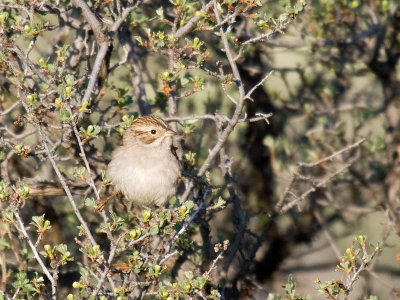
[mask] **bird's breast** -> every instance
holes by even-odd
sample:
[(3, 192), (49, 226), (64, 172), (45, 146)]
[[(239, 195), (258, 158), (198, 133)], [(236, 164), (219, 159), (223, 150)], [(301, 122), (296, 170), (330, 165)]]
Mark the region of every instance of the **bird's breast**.
[(133, 201), (148, 204), (155, 202), (163, 202), (165, 198), (171, 196), (175, 191), (176, 182), (179, 175), (179, 165), (176, 159), (170, 151), (142, 151), (139, 149), (125, 149), (122, 147), (116, 150), (110, 163), (107, 171), (107, 175), (113, 182), (116, 189), (121, 191), (125, 194), (127, 198)]

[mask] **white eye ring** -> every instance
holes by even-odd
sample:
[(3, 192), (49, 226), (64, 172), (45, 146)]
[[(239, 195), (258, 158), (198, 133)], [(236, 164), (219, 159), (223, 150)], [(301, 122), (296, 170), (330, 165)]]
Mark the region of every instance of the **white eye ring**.
[(156, 134), (156, 130), (154, 129), (153, 129), (150, 131), (151, 135), (155, 135)]

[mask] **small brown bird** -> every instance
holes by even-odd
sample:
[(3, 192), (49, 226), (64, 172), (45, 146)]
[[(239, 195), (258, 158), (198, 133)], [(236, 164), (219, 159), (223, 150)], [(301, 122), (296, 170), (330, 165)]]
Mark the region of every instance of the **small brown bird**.
[(107, 174), (108, 178), (112, 180), (113, 184), (117, 190), (122, 192), (128, 200), (133, 203), (145, 205), (155, 204), (161, 207), (175, 193), (179, 172), (179, 164), (176, 158), (171, 151), (172, 138), (176, 133), (160, 118), (153, 115), (150, 115), (141, 117), (134, 121), (123, 137), (123, 145), (116, 149), (113, 154), (112, 159), (108, 167)]

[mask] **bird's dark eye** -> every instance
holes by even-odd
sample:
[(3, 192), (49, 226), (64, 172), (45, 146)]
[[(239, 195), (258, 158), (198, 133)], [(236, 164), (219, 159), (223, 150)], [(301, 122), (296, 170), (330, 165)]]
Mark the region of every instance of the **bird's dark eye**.
[(155, 131), (154, 129), (149, 132), (153, 135), (157, 134), (156, 133), (156, 129)]

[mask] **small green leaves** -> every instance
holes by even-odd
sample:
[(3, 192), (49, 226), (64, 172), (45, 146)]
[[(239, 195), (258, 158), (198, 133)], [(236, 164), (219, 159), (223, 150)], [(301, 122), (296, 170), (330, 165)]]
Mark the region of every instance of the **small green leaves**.
[(215, 210), (222, 209), (226, 207), (226, 201), (220, 196), (219, 195), (217, 202), (213, 205), (207, 208), (207, 210)]
[(159, 76), (161, 80), (167, 82), (171, 82), (177, 79), (177, 75), (176, 73), (172, 73), (166, 70), (167, 71), (162, 72)]
[(83, 166), (79, 166), (81, 167), (75, 167), (73, 170), (73, 175), (75, 178), (79, 178), (83, 180), (85, 180), (85, 178), (86, 168)]
[(132, 229), (129, 233), (130, 239), (133, 240), (137, 240), (139, 237), (140, 239), (140, 237), (142, 233), (140, 229), (138, 228), (134, 229)]
[(13, 224), (15, 220), (14, 216), (14, 212), (13, 212), (11, 207), (9, 206), (8, 206), (4, 209), (2, 209), (2, 219), (5, 223), (6, 222), (10, 224)]
[(289, 273), (288, 282), (285, 286), (285, 290), (288, 296), (292, 298), (295, 296), (296, 283), (293, 278), (293, 275)]
[(366, 246), (367, 239), (367, 235), (360, 235), (354, 239), (352, 246), (346, 249), (344, 254), (341, 258), (340, 264), (336, 267), (336, 271), (343, 271), (347, 279), (345, 284), (340, 281), (327, 281), (323, 283), (318, 279), (315, 281), (318, 289), (321, 294), (325, 294), (329, 298), (335, 297), (340, 294), (348, 293), (351, 289), (353, 284), (358, 277), (353, 275), (361, 273), (367, 266), (382, 250), (379, 245), (371, 245), (372, 253), (368, 253), (368, 250)]
[(64, 123), (69, 123), (71, 120), (71, 114), (68, 110), (63, 107), (60, 107), (59, 116), (59, 120)]
[(196, 164), (196, 153), (189, 151), (185, 153), (183, 159), (184, 157), (185, 162), (189, 163), (188, 164), (188, 165), (193, 166)]
[(84, 202), (86, 207), (92, 208), (96, 207), (96, 200), (94, 198), (90, 197), (89, 198), (85, 198), (85, 201)]
[(143, 210), (142, 213), (143, 218), (143, 222), (145, 223), (149, 222), (149, 221), (152, 216), (153, 215), (151, 211), (147, 210)]
[(28, 36), (36, 36), (43, 31), (43, 23), (40, 21), (35, 22), (31, 21), (29, 25), (27, 23), (24, 27), (24, 31), (27, 35)]
[(164, 11), (162, 6), (161, 6), (156, 10), (156, 14), (158, 15), (161, 20), (164, 19)]
[(63, 265), (67, 264), (67, 262), (75, 260), (73, 259), (75, 258), (71, 257), (71, 254), (69, 250), (68, 252), (67, 245), (63, 244), (59, 244), (52, 247), (48, 244), (44, 244), (44, 250), (39, 253), (44, 257), (49, 259), (50, 261), (50, 265), (52, 268), (56, 268)]
[(111, 231), (115, 231), (119, 230), (119, 229), (125, 222), (125, 220), (121, 217), (117, 215), (114, 211), (111, 210), (109, 211), (112, 222), (108, 224), (108, 226)]
[(45, 216), (44, 214), (40, 216), (34, 216), (33, 215), (31, 224), (35, 226), (37, 229), (37, 233), (40, 235), (44, 233), (46, 231), (50, 229), (51, 229), (50, 221), (49, 220), (45, 220), (44, 217)]
[(5, 181), (1, 180), (0, 183), (0, 200), (6, 200), (8, 197), (9, 196), (8, 187), (7, 183)]
[(193, 287), (196, 289), (202, 290), (203, 289), (205, 285), (207, 280), (202, 276), (199, 276), (194, 279), (193, 278), (192, 284), (193, 282)]
[(323, 283), (318, 279), (314, 281), (317, 285), (317, 290), (318, 290), (320, 294), (324, 294), (328, 297), (333, 297), (336, 299), (338, 295), (343, 294), (345, 293), (345, 289), (342, 287), (344, 287), (341, 281), (334, 281), (336, 282), (331, 281), (327, 281)]
[(112, 185), (112, 184), (111, 180), (108, 179), (106, 175), (106, 171), (105, 170), (101, 170), (101, 181), (103, 186), (107, 186)]
[(124, 107), (125, 106), (132, 104), (133, 102), (132, 96), (130, 96), (129, 91), (129, 87), (127, 86), (123, 88), (118, 88), (114, 86), (112, 86), (111, 89), (112, 89), (117, 93), (117, 97), (115, 99), (111, 100), (111, 104), (114, 106), (118, 106), (120, 109)]
[(75, 78), (73, 74), (66, 74), (64, 78), (65, 82), (68, 86), (73, 86), (77, 83), (76, 82)]
[(118, 295), (117, 299), (119, 300), (120, 299), (125, 299), (125, 296), (127, 292), (128, 292), (126, 288), (122, 287), (117, 287), (114, 289), (114, 293)]
[(2, 11), (0, 14), (0, 23), (1, 27), (5, 27), (4, 26), (9, 16), (9, 13), (6, 11)]
[(194, 124), (198, 121), (196, 120), (188, 120), (184, 122), (184, 125), (182, 130), (185, 135), (186, 133), (186, 135), (191, 133), (195, 131), (196, 129), (196, 125)]
[(86, 284), (81, 283), (77, 281), (75, 281), (74, 283), (73, 281), (72, 287), (75, 289), (82, 289), (86, 287)]
[(28, 197), (30, 190), (29, 186), (24, 183), (21, 182), (18, 186), (19, 187), (14, 187), (13, 185), (13, 188), (15, 192), (20, 198), (24, 199)]
[(151, 228), (150, 226), (149, 233), (151, 235), (155, 235), (159, 233), (159, 228), (157, 224), (153, 225)]
[(159, 265), (157, 263), (154, 267), (154, 273), (155, 277), (158, 277), (162, 269), (163, 268)]
[(14, 152), (18, 155), (22, 153), (22, 146), (20, 145), (16, 145), (14, 148)]
[(61, 265), (65, 265), (68, 261), (72, 261), (75, 259), (69, 255), (71, 255), (70, 251), (68, 251), (67, 246), (68, 245), (62, 244), (60, 244), (55, 247), (57, 251), (61, 254)]
[(194, 206), (194, 202), (190, 200), (189, 200), (184, 203), (178, 208), (178, 216), (182, 219), (189, 214), (192, 209)]
[(15, 154), (22, 156), (26, 158), (27, 158), (31, 150), (29, 146), (23, 145), (18, 145), (18, 144), (14, 146), (14, 150)]
[(131, 125), (137, 118), (137, 116), (133, 115), (129, 115), (125, 114), (122, 118), (123, 123), (121, 125), (118, 130), (121, 135), (123, 135), (126, 129), (128, 129)]
[(160, 227), (163, 227), (166, 222), (166, 220), (170, 218), (171, 214), (170, 212), (164, 213), (165, 212), (161, 212), (157, 214), (158, 223)]
[(54, 248), (53, 250), (49, 244), (45, 244), (47, 245), (44, 245), (44, 250), (46, 250), (40, 253), (45, 257), (49, 257), (50, 260), (54, 260), (54, 256), (53, 254)]
[(134, 252), (133, 250), (131, 257), (130, 255), (129, 260), (131, 263), (131, 268), (136, 274), (140, 272), (142, 268), (143, 264), (143, 261), (140, 255), (139, 251), (135, 250)]
[[(195, 277), (192, 271), (185, 271), (183, 280), (175, 283), (171, 283), (170, 281), (166, 280), (160, 282), (158, 287), (157, 296), (160, 299), (178, 299), (187, 298), (184, 296), (192, 296), (197, 291), (203, 291), (208, 279), (205, 275), (201, 276), (197, 276)], [(211, 297), (206, 299), (221, 299), (216, 296), (220, 295), (216, 289), (215, 291), (211, 293)]]
[(88, 258), (92, 260), (93, 261), (100, 257), (101, 253), (99, 245), (93, 245), (95, 246), (89, 245), (88, 245), (84, 248), (80, 248), (80, 250), (88, 256)]
[(88, 108), (90, 103), (86, 101), (84, 102), (80, 105), (80, 106), (78, 110), (78, 112), (82, 112), (89, 113), (92, 111)]
[(30, 292), (37, 292), (37, 289), (32, 285), (27, 277), (27, 274), (23, 272), (21, 272), (16, 274), (16, 280), (13, 284), (13, 287), (17, 289), (21, 289), (24, 294), (28, 294)]
[(38, 101), (38, 95), (35, 93), (31, 94), (29, 94), (26, 96), (29, 103), (30, 104), (32, 105), (33, 104)]
[(56, 45), (57, 49), (55, 52), (57, 55), (57, 61), (63, 63), (66, 59), (67, 52), (69, 48), (69, 45), (65, 44), (61, 46), (57, 46)]
[(385, 142), (382, 137), (381, 135), (374, 135), (372, 137), (370, 145), (369, 150), (371, 153), (374, 153), (378, 151), (383, 149), (385, 146)]
[(83, 138), (85, 140), (89, 140), (89, 139), (98, 137), (98, 133), (99, 134), (101, 129), (100, 126), (96, 125), (90, 125), (85, 129), (82, 127), (80, 127), (79, 134), (79, 136)]

